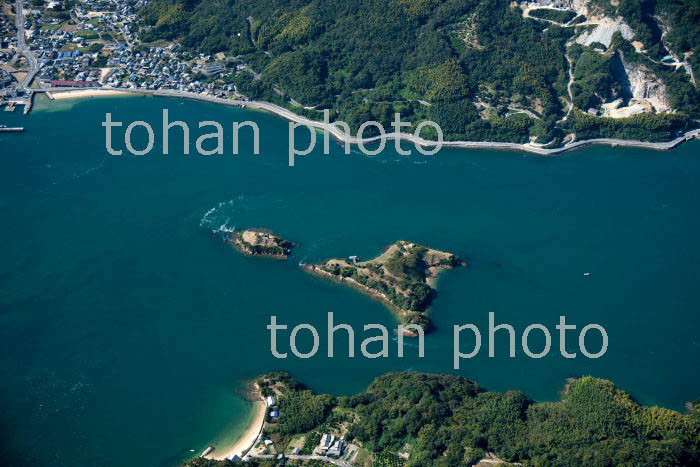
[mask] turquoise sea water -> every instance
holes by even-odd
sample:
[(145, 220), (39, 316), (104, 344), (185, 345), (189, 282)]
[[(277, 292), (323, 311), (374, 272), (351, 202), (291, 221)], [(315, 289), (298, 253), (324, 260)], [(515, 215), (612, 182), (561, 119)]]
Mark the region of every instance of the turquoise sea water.
[[(317, 151), (287, 167), (287, 121), (264, 113), (186, 101), (138, 97), (40, 103), (30, 116), (0, 114), (0, 123), (26, 126), (25, 134), (0, 135), (0, 417), (3, 466), (170, 466), (218, 439), (241, 432), (251, 407), (241, 395), (243, 381), (270, 370), (287, 370), (314, 389), (339, 395), (360, 392), (379, 374), (399, 370), (452, 372), (452, 324), (474, 323), (485, 331), (489, 311), (521, 332), (530, 323), (543, 323), (553, 331), (562, 313), (571, 324), (601, 323), (610, 335), (609, 351), (599, 360), (561, 358), (555, 334), (551, 354), (544, 359), (507, 358), (505, 337), (496, 343), (497, 358), (488, 358), (486, 346), (458, 372), (491, 390), (521, 389), (536, 400), (556, 400), (567, 377), (589, 374), (611, 379), (642, 402), (681, 410), (685, 401), (700, 397), (699, 274), (700, 143), (693, 142), (668, 153), (628, 149), (592, 148), (553, 159), (511, 152), (444, 150), (435, 156), (398, 156), (390, 146), (380, 156), (344, 155), (335, 142), (329, 157)], [(337, 322), (351, 323), (362, 337), (363, 324), (397, 325), (392, 313), (382, 304), (351, 289), (307, 274), (297, 264), (356, 254), (369, 259), (400, 238), (460, 254), (472, 264), (441, 276), (432, 314), (437, 330), (426, 338), (426, 358), (418, 359), (413, 348), (400, 360), (392, 346), (390, 359), (343, 358), (343, 337), (336, 344), (337, 357), (277, 360), (270, 355), (267, 325), (272, 314), (289, 326), (308, 321), (322, 332), (320, 355), (325, 355), (325, 313), (333, 311)], [(196, 137), (198, 120), (239, 121), (253, 118), (261, 127), (262, 155), (252, 156), (248, 140), (240, 156), (182, 156), (171, 141), (172, 154), (116, 157), (105, 154), (102, 121), (109, 110), (115, 120), (146, 120), (158, 127), (163, 107), (175, 118), (189, 121)], [(211, 231), (221, 228), (267, 227), (300, 244), (289, 262), (242, 257)], [(533, 348), (540, 349), (539, 334), (533, 332)]]

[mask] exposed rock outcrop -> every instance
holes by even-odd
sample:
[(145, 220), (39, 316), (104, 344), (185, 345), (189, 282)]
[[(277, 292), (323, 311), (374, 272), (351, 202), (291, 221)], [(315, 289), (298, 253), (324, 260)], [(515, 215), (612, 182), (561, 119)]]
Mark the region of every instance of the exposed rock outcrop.
[(648, 102), (656, 112), (665, 112), (671, 110), (670, 98), (665, 85), (662, 80), (657, 77), (648, 69), (643, 65), (626, 60), (621, 53), (619, 56), (625, 71), (629, 85), (629, 89), (634, 99), (640, 102)]
[(576, 39), (577, 43), (588, 46), (595, 42), (599, 42), (609, 48), (614, 34), (619, 31), (626, 40), (631, 40), (635, 35), (633, 30), (621, 18), (613, 19), (605, 17), (597, 19), (594, 25), (595, 28), (590, 31), (586, 31), (580, 34)]

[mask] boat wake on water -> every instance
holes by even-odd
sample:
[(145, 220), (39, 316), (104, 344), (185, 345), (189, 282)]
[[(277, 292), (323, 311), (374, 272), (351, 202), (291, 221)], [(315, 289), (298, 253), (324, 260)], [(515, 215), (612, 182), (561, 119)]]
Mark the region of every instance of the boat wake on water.
[[(68, 175), (58, 176), (61, 177), (51, 182), (50, 186), (45, 187), (45, 188), (39, 191), (43, 193), (47, 191), (51, 186), (55, 186), (60, 185), (80, 179), (89, 175), (105, 167), (108, 158), (106, 157), (97, 164), (87, 168), (83, 168), (73, 172)], [(51, 164), (47, 164), (45, 167), (50, 170), (54, 170), (54, 166)]]
[(199, 224), (201, 228), (209, 230), (213, 233), (226, 236), (236, 231), (236, 227), (232, 223), (232, 218), (236, 217), (241, 211), (245, 197), (242, 194), (235, 199), (221, 202), (207, 211), (200, 220)]

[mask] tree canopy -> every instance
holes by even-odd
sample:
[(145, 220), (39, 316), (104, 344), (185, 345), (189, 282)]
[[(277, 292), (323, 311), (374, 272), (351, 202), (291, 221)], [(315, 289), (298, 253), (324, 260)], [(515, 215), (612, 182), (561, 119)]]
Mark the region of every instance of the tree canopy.
[[(625, 59), (639, 60), (667, 85), (673, 107), (686, 121), (685, 127), (700, 117), (700, 94), (685, 71), (657, 63), (670, 46), (700, 71), (700, 0), (622, 0), (614, 6), (609, 0), (590, 0), (593, 8), (624, 18), (646, 49), (646, 55), (638, 54), (626, 39), (608, 49), (600, 45), (566, 47), (576, 29), (523, 17), (522, 11), (508, 0), (170, 0), (154, 0), (143, 6), (141, 39), (148, 42), (159, 39), (178, 40), (182, 45), (203, 54), (225, 53), (254, 69), (255, 77), (243, 71), (234, 80), (240, 92), (252, 98), (274, 102), (321, 121), (323, 109), (332, 109), (332, 118), (346, 121), (354, 131), (365, 121), (376, 120), (388, 128), (395, 112), (415, 125), (428, 118), (439, 123), (448, 139), (526, 142), (535, 135), (540, 143), (560, 139), (573, 128), (556, 125), (566, 113), (568, 72), (567, 47), (574, 61), (576, 80), (572, 88), (575, 108), (585, 111), (621, 94), (621, 84), (609, 63), (618, 49), (625, 49)], [(603, 128), (614, 125), (616, 134), (650, 140), (664, 138), (668, 132), (651, 133), (632, 118), (601, 124)], [(556, 20), (569, 20), (571, 15), (545, 9), (535, 14)]]

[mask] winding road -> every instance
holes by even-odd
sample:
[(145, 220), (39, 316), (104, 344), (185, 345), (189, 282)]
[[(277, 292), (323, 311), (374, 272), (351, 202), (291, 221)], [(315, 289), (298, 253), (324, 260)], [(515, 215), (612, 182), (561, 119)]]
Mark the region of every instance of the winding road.
[[(700, 128), (687, 132), (668, 142), (651, 142), (610, 138), (600, 138), (571, 142), (557, 148), (543, 148), (533, 144), (527, 144), (500, 142), (464, 141), (443, 141), (441, 147), (446, 148), (513, 150), (527, 152), (545, 156), (559, 155), (569, 151), (583, 148), (588, 146), (603, 145), (642, 148), (660, 150), (669, 150), (674, 148), (685, 141), (700, 137)], [(152, 90), (104, 87), (91, 88), (91, 90), (142, 94), (163, 97), (184, 98), (230, 106), (243, 107), (268, 111), (278, 115), (286, 119), (309, 127), (327, 131), (341, 142), (347, 141), (352, 144), (367, 143), (381, 140), (382, 136), (367, 138), (360, 138), (346, 134), (333, 125), (311, 120), (305, 117), (298, 115), (283, 107), (271, 103), (260, 101), (247, 101), (228, 99), (174, 90)], [(412, 134), (391, 132), (383, 136), (387, 140), (401, 139), (425, 147), (435, 147), (437, 142), (417, 137)], [(35, 93), (48, 92), (63, 92), (84, 90), (84, 88), (49, 87), (42, 89), (35, 89)]]
[[(318, 460), (335, 465), (339, 467), (353, 467), (353, 464), (347, 462), (342, 460), (324, 456), (314, 455), (288, 455), (284, 456), (288, 459), (307, 460)], [(269, 455), (257, 455), (255, 456), (250, 456), (251, 458), (266, 459), (275, 459), (277, 456)]]
[(569, 80), (567, 84), (567, 90), (570, 101), (568, 110), (565, 116), (561, 119), (556, 122), (558, 124), (567, 120), (574, 107), (573, 101), (573, 97), (572, 86), (574, 82), (574, 75), (573, 62), (568, 53), (568, 49), (569, 45), (567, 42), (565, 52), (565, 57), (568, 63), (568, 70)]

